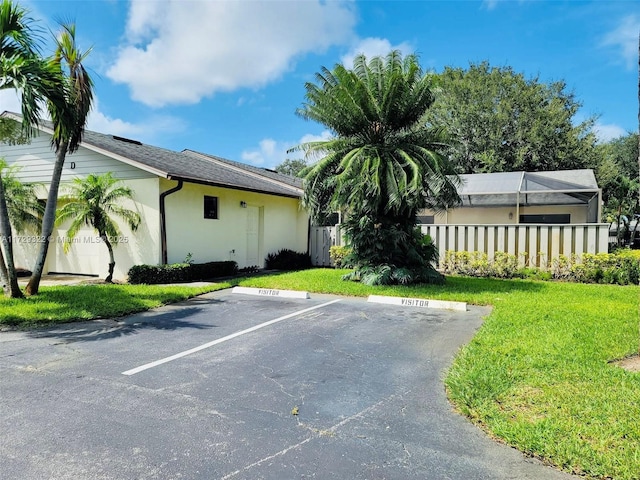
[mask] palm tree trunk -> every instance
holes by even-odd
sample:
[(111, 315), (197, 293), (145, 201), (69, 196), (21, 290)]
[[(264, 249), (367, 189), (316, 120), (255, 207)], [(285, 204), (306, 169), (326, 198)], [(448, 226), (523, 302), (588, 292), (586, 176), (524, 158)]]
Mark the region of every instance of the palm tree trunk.
[(4, 258), (2, 258), (3, 276), (5, 276), (5, 295), (12, 298), (21, 298), (24, 296), (19, 287), (13, 258), (12, 239), (12, 230), (9, 218), (5, 195), (4, 187), (2, 183), (2, 179), (0, 174), (0, 241), (4, 254)]
[(107, 235), (101, 232), (100, 237), (103, 242), (104, 242), (108, 249), (110, 261), (108, 268), (108, 275), (105, 279), (105, 283), (112, 283), (113, 274), (115, 265), (115, 262), (113, 248), (111, 244), (108, 239)]
[(9, 285), (8, 274), (8, 273), (4, 259), (4, 256), (2, 252), (2, 249), (0, 247), (0, 281), (2, 282), (2, 286), (5, 291), (5, 295), (7, 292), (7, 286)]
[(48, 251), (49, 243), (48, 239), (52, 236), (55, 220), (58, 194), (63, 167), (69, 143), (65, 140), (59, 146), (56, 152), (56, 160), (53, 172), (42, 224), (42, 232), (41, 237), (43, 238), (33, 270), (25, 291), (26, 295), (36, 295), (39, 290), (39, 286), (45, 263)]

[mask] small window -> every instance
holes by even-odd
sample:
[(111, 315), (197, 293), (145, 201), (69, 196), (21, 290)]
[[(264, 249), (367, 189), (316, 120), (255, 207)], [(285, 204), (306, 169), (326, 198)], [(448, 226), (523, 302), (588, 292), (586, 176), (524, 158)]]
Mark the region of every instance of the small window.
[(417, 218), (416, 223), (420, 225), (421, 224), (430, 224), (428, 225), (434, 224), (434, 216), (432, 215), (418, 215)]
[(208, 196), (204, 196), (204, 219), (218, 219), (218, 197)]
[(540, 214), (538, 215), (520, 215), (520, 224), (570, 224), (571, 214)]

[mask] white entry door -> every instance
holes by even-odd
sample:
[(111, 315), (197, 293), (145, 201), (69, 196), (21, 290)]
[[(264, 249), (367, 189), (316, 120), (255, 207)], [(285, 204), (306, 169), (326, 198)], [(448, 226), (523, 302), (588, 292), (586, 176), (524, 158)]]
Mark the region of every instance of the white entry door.
[(260, 207), (249, 206), (246, 208), (247, 214), (247, 245), (246, 266), (258, 266), (262, 267), (262, 262), (259, 257), (260, 233)]

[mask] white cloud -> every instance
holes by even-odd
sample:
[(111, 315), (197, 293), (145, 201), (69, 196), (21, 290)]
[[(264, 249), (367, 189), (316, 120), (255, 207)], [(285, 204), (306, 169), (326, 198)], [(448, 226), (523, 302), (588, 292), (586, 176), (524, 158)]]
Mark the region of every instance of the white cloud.
[(357, 55), (364, 54), (368, 60), (375, 56), (385, 56), (392, 50), (400, 50), (403, 55), (411, 54), (414, 50), (410, 43), (404, 42), (396, 45), (392, 45), (389, 40), (383, 38), (367, 37), (369, 38), (360, 39), (350, 50), (347, 54), (341, 57), (341, 63), (347, 68), (351, 68), (353, 65), (353, 61)]
[(132, 123), (119, 118), (113, 118), (105, 114), (98, 110), (93, 110), (90, 115), (87, 124), (87, 129), (107, 134), (122, 136), (129, 138), (133, 138), (144, 143), (153, 144), (164, 134), (170, 133), (173, 134), (186, 130), (186, 123), (182, 120), (178, 118), (164, 115), (158, 115), (147, 118), (143, 122)]
[(292, 67), (296, 57), (309, 52), (321, 52), (333, 45), (344, 43), (352, 37), (356, 19), (351, 1), (257, 2), (208, 1), (190, 2), (156, 2), (145, 0), (132, 0), (127, 25), (127, 42), (120, 47), (115, 62), (107, 71), (107, 76), (116, 82), (128, 84), (132, 98), (151, 106), (196, 103), (202, 98), (221, 91), (230, 91), (242, 87), (259, 87), (275, 80)]
[(637, 60), (638, 36), (640, 29), (640, 15), (629, 15), (621, 20), (617, 27), (603, 37), (602, 45), (607, 46), (612, 46), (620, 49), (620, 53), (626, 64), (627, 68), (633, 68)]
[(286, 158), (295, 159), (303, 157), (303, 152), (286, 153), (289, 149), (302, 143), (325, 140), (331, 138), (330, 132), (325, 130), (320, 135), (306, 134), (300, 138), (298, 142), (283, 141), (279, 141), (269, 138), (261, 140), (257, 148), (242, 151), (241, 156), (242, 161), (258, 166), (269, 168), (273, 168), (282, 163)]
[(606, 124), (596, 123), (593, 128), (595, 134), (599, 142), (604, 143), (627, 134), (627, 131), (623, 128), (617, 125), (613, 124)]
[[(117, 118), (110, 117), (101, 111), (98, 98), (94, 97), (93, 107), (87, 120), (87, 129), (102, 133), (135, 138), (146, 143), (153, 143), (154, 139), (163, 134), (179, 132), (187, 129), (183, 120), (168, 116), (155, 115), (139, 123), (133, 123)], [(0, 90), (0, 112), (7, 111), (21, 113), (20, 98), (14, 89)], [(48, 113), (44, 107), (41, 112), (44, 119), (50, 120)]]

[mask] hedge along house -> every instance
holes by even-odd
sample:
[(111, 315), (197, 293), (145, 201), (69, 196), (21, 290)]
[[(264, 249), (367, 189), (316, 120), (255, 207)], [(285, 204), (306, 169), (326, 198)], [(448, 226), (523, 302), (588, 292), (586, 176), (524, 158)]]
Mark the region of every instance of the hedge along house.
[(602, 197), (593, 172), (589, 169), (576, 170), (537, 172), (507, 172), (461, 175), (461, 184), (458, 191), (463, 204), (440, 212), (424, 211), (419, 217), (423, 232), (429, 234), (438, 246), (442, 260), (447, 250), (486, 252), (491, 258), (496, 250), (518, 255), (522, 264), (545, 266), (561, 255), (608, 252), (608, 225), (601, 223)]
[[(135, 203), (126, 207), (138, 209), (143, 222), (135, 233), (122, 226), (122, 239), (115, 248), (116, 268), (114, 278), (124, 279), (130, 267), (136, 264), (160, 264), (182, 262), (190, 253), (194, 262), (235, 260), (240, 268), (252, 266), (263, 267), (266, 254), (285, 248), (297, 251), (307, 251), (308, 231), (308, 214), (299, 206), (303, 187), (298, 179), (260, 168), (189, 150), (178, 152), (143, 144), (135, 140), (86, 130), (78, 152), (66, 157), (59, 196), (64, 196), (65, 184), (78, 177), (109, 172), (133, 189)], [(61, 225), (53, 234), (44, 272), (105, 276), (107, 271), (108, 253), (89, 226), (77, 235), (66, 255), (63, 250), (67, 226)], [(46, 198), (46, 187), (51, 178), (55, 155), (51, 147), (51, 124), (44, 121), (39, 128), (40, 134), (24, 145), (0, 145), (0, 157), (20, 168), (17, 175), (23, 182), (44, 184), (41, 198)], [(16, 266), (31, 268), (39, 240), (36, 236), (16, 234), (14, 241)], [(3, 116), (21, 121), (20, 115), (4, 112)]]

